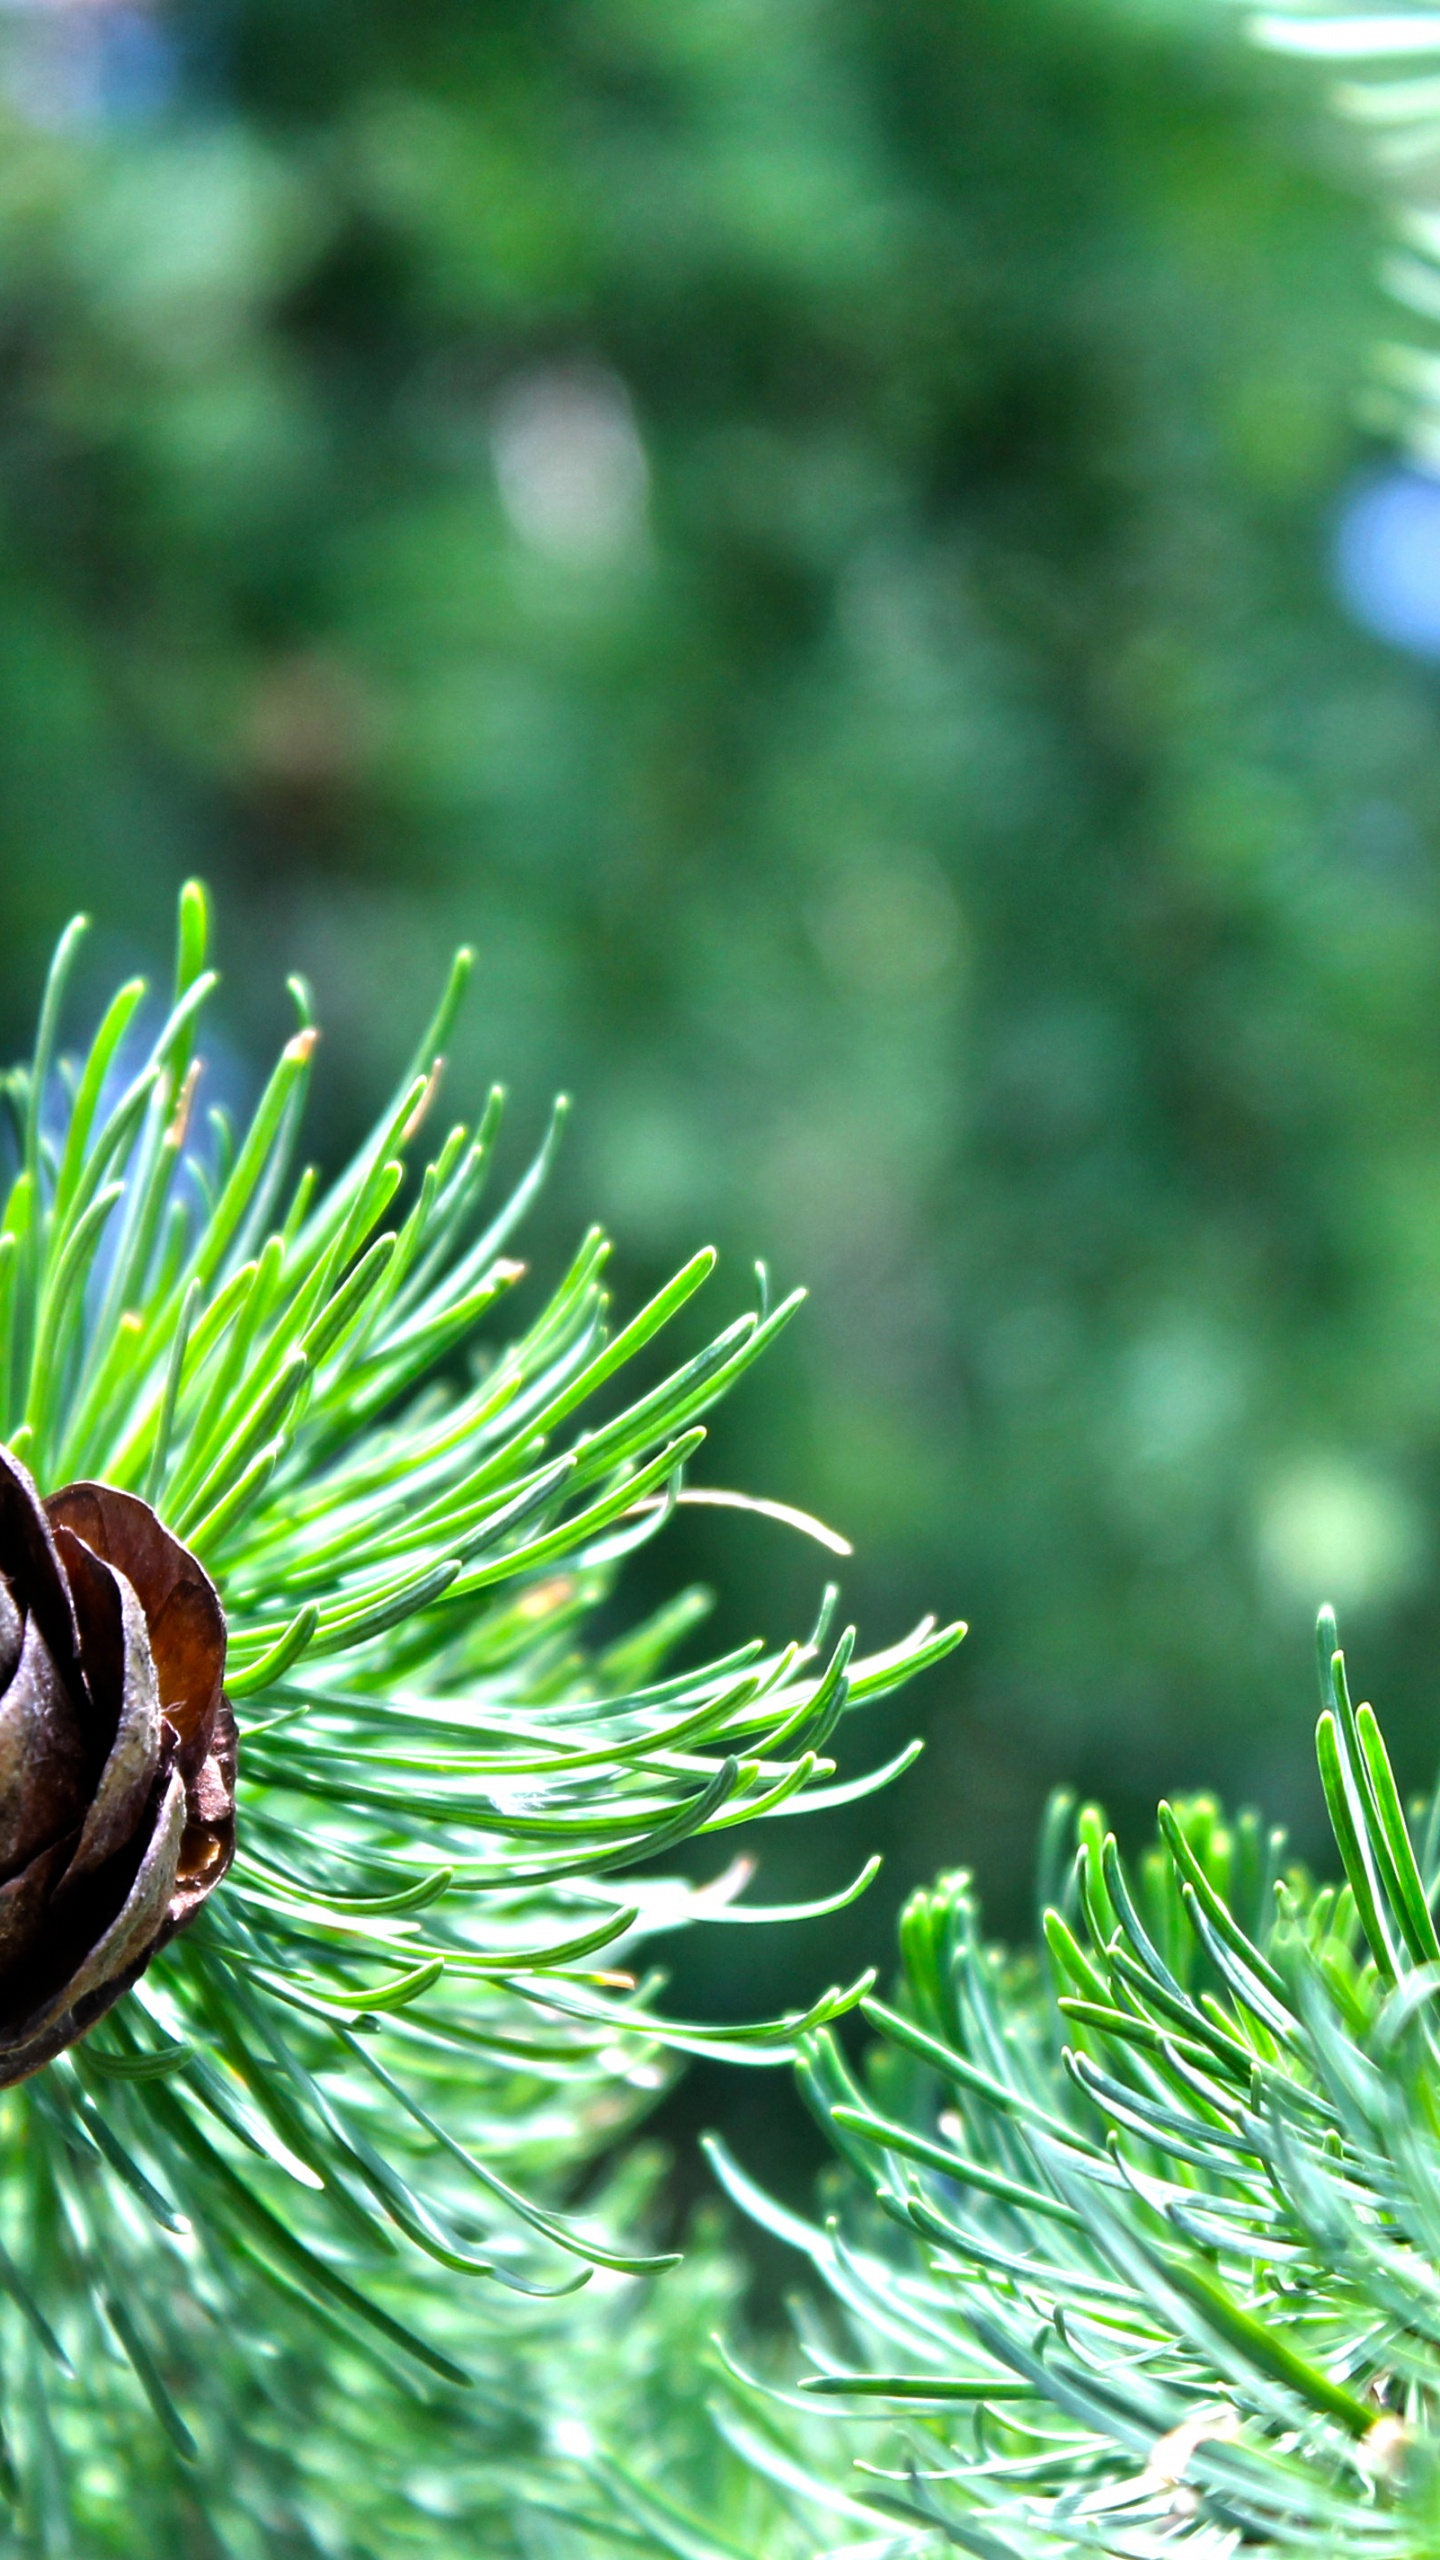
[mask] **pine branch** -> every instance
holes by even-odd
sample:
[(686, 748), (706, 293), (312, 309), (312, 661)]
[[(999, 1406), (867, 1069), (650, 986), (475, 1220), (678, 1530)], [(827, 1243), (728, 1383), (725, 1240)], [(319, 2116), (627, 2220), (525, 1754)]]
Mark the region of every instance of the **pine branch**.
[[(564, 2200), (580, 2169), (642, 2113), (684, 2051), (783, 2062), (867, 1987), (831, 1988), (803, 2012), (737, 2028), (669, 2018), (631, 1964), (652, 1930), (746, 1915), (733, 1891), (627, 1881), (631, 1870), (683, 1840), (835, 1798), (830, 1747), (839, 1719), (942, 1654), (961, 1631), (925, 1625), (888, 1653), (853, 1659), (853, 1633), (669, 1667), (696, 1614), (688, 1599), (598, 1652), (585, 1638), (628, 1553), (662, 1529), (705, 1437), (700, 1419), (772, 1342), (798, 1301), (748, 1314), (653, 1376), (653, 1349), (711, 1273), (704, 1253), (613, 1333), (595, 1233), (530, 1321), (497, 1341), (494, 1326), (521, 1274), (507, 1249), (554, 1148), (486, 1215), (499, 1104), (419, 1149), (469, 965), (463, 953), (391, 1106), (328, 1190), (293, 1163), (315, 1035), (306, 1008), (243, 1132), (198, 1140), (196, 1031), (211, 985), (204, 895), (184, 892), (173, 1009), (141, 1060), (129, 1057), (141, 993), (124, 988), (67, 1074), (56, 1069), (78, 925), (56, 954), (33, 1061), (10, 1078), (16, 1165), (0, 1223), (0, 1431), (46, 1492), (78, 1476), (143, 1496), (215, 1578), (229, 1624), (227, 1685), (241, 1719), (235, 1865), (200, 1912), (89, 2037), (0, 2099), (0, 2367), (23, 2550), (122, 2549), (128, 2502), (149, 2500), (154, 2547), (227, 2547), (239, 2508), (224, 2449), (251, 2415), (280, 2442), (297, 2359), (324, 2443), (292, 2448), (291, 2533), (307, 2460), (343, 2467), (345, 2391), (453, 2393), (507, 2368), (488, 2297), (508, 2290), (519, 2323), (597, 2269), (636, 2276), (669, 2262)], [(518, 2350), (506, 2426), (523, 2410), (525, 2362)], [(334, 2515), (294, 2549), (334, 2549)]]
[(1062, 2553), (1217, 2555), (1243, 2546), (1416, 2560), (1435, 2549), (1440, 2494), (1440, 2048), (1435, 2029), (1437, 1824), (1433, 1806), (1405, 1815), (1373, 1711), (1352, 1706), (1331, 1617), (1322, 1613), (1319, 1754), (1343, 1881), (1317, 1885), (1286, 1858), (1283, 1836), (1244, 1814), (1232, 1826), (1208, 1797), (1161, 1807), (1157, 1840), (1132, 1866), (1094, 1808), (1052, 1808), (1042, 1953), (1019, 1960), (983, 1943), (968, 1878), (958, 1873), (913, 1898), (901, 1925), (902, 1978), (893, 2000), (863, 2003), (878, 2041), (858, 2081), (828, 2028), (804, 2038), (800, 2084), (845, 2165), (839, 2220), (808, 2224), (781, 2210), (721, 2151), (716, 2166), (740, 2205), (809, 2258), (833, 2306), (803, 2325), (805, 2372), (788, 2392), (766, 2394), (731, 2375), (728, 2426), (762, 2473), (785, 2479), (804, 2521), (796, 2551), (831, 2548), (828, 2514), (843, 2499), (873, 2560), (959, 2547), (991, 2560), (1045, 2560)]

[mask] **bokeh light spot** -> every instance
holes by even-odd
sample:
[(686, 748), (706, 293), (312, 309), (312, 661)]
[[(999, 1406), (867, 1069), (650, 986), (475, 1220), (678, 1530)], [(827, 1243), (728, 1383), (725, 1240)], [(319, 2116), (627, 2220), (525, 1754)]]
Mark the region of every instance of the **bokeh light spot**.
[(629, 395), (618, 377), (595, 368), (554, 368), (518, 375), (503, 386), (493, 412), (491, 441), (501, 501), (514, 532), (529, 546), (557, 560), (607, 560), (631, 547), (644, 532), (650, 474)]
[(1279, 1475), (1262, 1496), (1258, 1524), (1258, 1546), (1263, 1575), (1279, 1598), (1313, 1608), (1327, 1598), (1338, 1607), (1386, 1604), (1413, 1586), (1426, 1562), (1424, 1529), (1414, 1505), (1399, 1487), (1382, 1475), (1342, 1458), (1311, 1458)]
[(1440, 479), (1414, 469), (1396, 468), (1356, 484), (1342, 507), (1335, 543), (1335, 574), (1341, 597), (1356, 620), (1375, 635), (1415, 655), (1440, 661)]

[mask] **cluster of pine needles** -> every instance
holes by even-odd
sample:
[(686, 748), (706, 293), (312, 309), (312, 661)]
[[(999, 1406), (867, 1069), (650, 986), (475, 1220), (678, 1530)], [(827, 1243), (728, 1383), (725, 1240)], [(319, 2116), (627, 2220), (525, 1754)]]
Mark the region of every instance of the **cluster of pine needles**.
[[(1155, 1842), (1127, 1862), (1096, 1808), (1055, 1800), (1042, 1842), (1038, 1952), (987, 1945), (967, 1877), (944, 1876), (906, 1909), (896, 1984), (834, 1986), (802, 2013), (726, 2028), (670, 2014), (645, 1942), (680, 1927), (805, 1916), (853, 1897), (766, 1913), (743, 1900), (743, 1864), (688, 1885), (654, 1866), (682, 1842), (852, 1799), (901, 1765), (839, 1775), (841, 1720), (941, 1657), (960, 1630), (926, 1623), (884, 1653), (860, 1654), (829, 1593), (808, 1636), (693, 1661), (705, 1604), (690, 1592), (618, 1637), (594, 1632), (625, 1558), (691, 1497), (704, 1411), (745, 1374), (794, 1311), (762, 1302), (694, 1349), (662, 1342), (713, 1267), (702, 1253), (647, 1305), (612, 1325), (595, 1232), (539, 1304), (510, 1248), (552, 1156), (555, 1130), (506, 1199), (489, 1196), (500, 1103), (445, 1131), (433, 1110), (464, 956), (386, 1113), (328, 1187), (294, 1161), (315, 1036), (308, 1002), (245, 1128), (206, 1108), (196, 1033), (211, 984), (205, 897), (184, 892), (172, 1004), (157, 1025), (139, 982), (120, 989), (79, 1059), (63, 1037), (78, 927), (56, 955), (32, 1062), (6, 1080), (15, 1156), (0, 1229), (0, 1435), (48, 1490), (85, 1476), (143, 1495), (210, 1570), (224, 1601), (241, 1754), (235, 1867), (198, 1915), (87, 2038), (0, 2099), (0, 2549), (31, 2560), (173, 2553), (187, 2560), (596, 2560), (607, 2551), (697, 2560), (1045, 2560), (1333, 2550), (1412, 2560), (1440, 2550), (1440, 1932), (1440, 1805), (1404, 1805), (1372, 1710), (1352, 1705), (1332, 1620), (1322, 1615), (1319, 1760), (1336, 1843), (1335, 1879), (1317, 1883), (1288, 1859), (1283, 1835), (1201, 1797), (1161, 1808)], [(800, 2253), (794, 2338), (746, 2340), (735, 2249), (707, 2224), (682, 2264), (648, 2246), (657, 2163), (628, 2139), (687, 2053), (793, 2068), (836, 2154), (812, 2222), (775, 2203), (748, 2163), (712, 2154), (733, 2203)]]
[(701, 1252), (646, 1306), (611, 1326), (602, 1235), (589, 1231), (551, 1294), (507, 1326), (524, 1274), (509, 1247), (550, 1161), (555, 1132), (503, 1202), (489, 1198), (501, 1097), (471, 1125), (435, 1126), (441, 1062), (470, 964), (463, 953), (387, 1111), (332, 1184), (294, 1161), (317, 1033), (296, 980), (297, 1025), (244, 1128), (207, 1106), (197, 1032), (212, 987), (207, 902), (193, 884), (182, 895), (173, 1001), (145, 1037), (146, 987), (122, 986), (81, 1057), (65, 1053), (66, 993), (83, 928), (61, 940), (30, 1063), (7, 1078), (15, 1160), (0, 1226), (0, 1435), (46, 1491), (88, 1477), (143, 1495), (215, 1578), (229, 1622), (227, 1688), (241, 1724), (237, 1857), (222, 1889), (94, 2033), (0, 2102), (0, 2393), (11, 2548), (39, 2552), (402, 2550), (463, 2492), (488, 2516), (524, 2509), (531, 2536), (552, 2492), (515, 2476), (594, 2374), (614, 2373), (613, 2305), (554, 2323), (576, 2287), (657, 2274), (633, 2192), (568, 2209), (581, 2175), (650, 2106), (683, 2052), (781, 2063), (864, 1986), (826, 1991), (805, 2014), (721, 2028), (668, 2015), (644, 1943), (688, 1921), (755, 1920), (734, 1866), (701, 1891), (657, 1879), (653, 1862), (683, 1842), (854, 1797), (891, 1772), (838, 1779), (831, 1747), (841, 1721), (955, 1641), (933, 1625), (869, 1658), (825, 1608), (805, 1639), (671, 1667), (704, 1610), (694, 1592), (605, 1644), (587, 1638), (627, 1553), (663, 1530), (705, 1437), (701, 1418), (775, 1339), (797, 1301), (747, 1312), (666, 1363), (660, 1341), (714, 1267)]

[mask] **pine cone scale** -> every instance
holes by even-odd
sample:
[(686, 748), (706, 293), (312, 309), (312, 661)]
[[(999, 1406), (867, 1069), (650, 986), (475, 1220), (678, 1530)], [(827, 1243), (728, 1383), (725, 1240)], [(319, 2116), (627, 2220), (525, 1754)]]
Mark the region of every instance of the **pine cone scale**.
[(0, 1706), (0, 1870), (19, 1867), (78, 1824), (85, 1802), (85, 1734), (69, 1687), (62, 1679), (34, 1617), (26, 1620), (20, 1656)]
[(100, 1865), (132, 1836), (155, 1780), (161, 1757), (162, 1723), (155, 1666), (141, 1603), (126, 1577), (94, 1555), (74, 1533), (62, 1526), (56, 1535), (81, 1622), (81, 1655), (95, 1703), (107, 1725), (113, 1720), (115, 1736), (93, 1796), (66, 1883)]
[(186, 1818), (185, 1786), (177, 1769), (167, 1779), (154, 1825), (145, 1844), (140, 1865), (121, 1910), (60, 1990), (26, 2025), (31, 2033), (46, 2027), (65, 2009), (75, 2008), (88, 1995), (125, 1974), (138, 1955), (146, 1962), (157, 1946), (177, 1877)]
[(76, 1680), (78, 1638), (71, 1595), (62, 1568), (46, 1507), (41, 1505), (27, 1471), (5, 1450), (0, 1448), (0, 1569), (6, 1577), (12, 1603), (40, 1630), (55, 1666), (70, 1689)]
[(152, 1509), (138, 1498), (103, 1484), (80, 1482), (49, 1498), (44, 1507), (53, 1530), (69, 1529), (96, 1555), (124, 1572), (134, 1587), (144, 1611), (164, 1715), (179, 1738), (182, 1767), (198, 1769), (208, 1751), (220, 1702), (224, 1662), (225, 1622), (218, 1596), (197, 1560), (165, 1531)]
[(40, 1853), (17, 1875), (0, 1887), (0, 1974), (6, 1973), (28, 1955), (43, 1924), (49, 1899), (68, 1863), (75, 1843), (71, 1834)]

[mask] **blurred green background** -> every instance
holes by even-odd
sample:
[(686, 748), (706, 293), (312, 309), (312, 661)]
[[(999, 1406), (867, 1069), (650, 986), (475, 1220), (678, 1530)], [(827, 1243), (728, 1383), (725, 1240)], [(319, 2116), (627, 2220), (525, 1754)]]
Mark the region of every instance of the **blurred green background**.
[[(687, 1953), (677, 1997), (735, 2010), (788, 1997), (884, 1950), (900, 1892), (937, 1865), (973, 1860), (997, 1926), (1026, 1926), (1031, 1833), (1047, 1785), (1074, 1777), (1133, 1827), (1162, 1788), (1212, 1780), (1316, 1831), (1309, 1622), (1329, 1595), (1414, 1785), (1440, 1755), (1440, 767), (1435, 678), (1347, 620), (1331, 575), (1337, 511), (1388, 461), (1354, 427), (1353, 392), (1379, 313), (1372, 238), (1305, 73), (1252, 55), (1223, 7), (1135, 0), (199, 0), (158, 17), (104, 0), (10, 0), (0, 36), (0, 1029), (21, 1047), (53, 933), (77, 904), (96, 913), (90, 983), (163, 955), (176, 882), (202, 869), (220, 904), (230, 1082), (243, 1091), (286, 1025), (285, 968), (310, 974), (327, 1030), (317, 1143), (333, 1152), (377, 1099), (456, 938), (482, 955), (451, 1093), (506, 1079), (517, 1167), (558, 1085), (581, 1106), (536, 1248), (552, 1256), (592, 1213), (618, 1231), (623, 1290), (642, 1291), (705, 1235), (726, 1249), (715, 1312), (732, 1313), (757, 1254), (813, 1304), (714, 1435), (703, 1474), (820, 1510), (860, 1545), (844, 1593), (877, 1643), (928, 1606), (972, 1618), (970, 1643), (872, 1730), (875, 1758), (921, 1722), (929, 1753), (888, 1796), (765, 1841), (764, 1898), (835, 1884), (878, 1842), (887, 1873), (857, 1912), (786, 1935), (719, 1931)], [(726, 1634), (808, 1621), (825, 1560), (754, 1522), (690, 1513), (639, 1577), (714, 1581)], [(752, 2159), (792, 2106), (773, 2082), (703, 2076), (672, 2118), (722, 2117)]]

